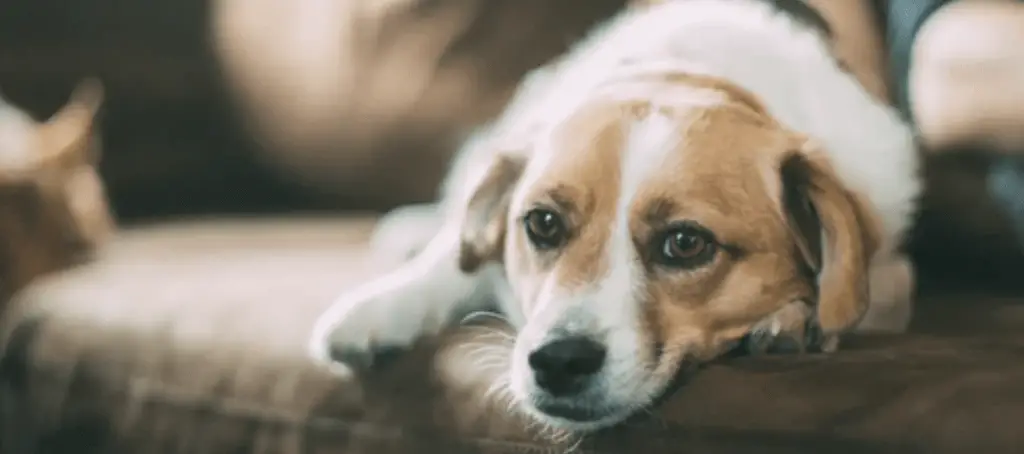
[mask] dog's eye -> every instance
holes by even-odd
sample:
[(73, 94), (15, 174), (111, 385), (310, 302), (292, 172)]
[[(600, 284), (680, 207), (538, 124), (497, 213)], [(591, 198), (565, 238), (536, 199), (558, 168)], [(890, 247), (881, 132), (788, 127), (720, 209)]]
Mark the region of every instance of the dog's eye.
[(566, 233), (565, 226), (561, 218), (555, 213), (551, 211), (543, 209), (534, 209), (527, 213), (524, 219), (525, 232), (530, 242), (539, 249), (550, 249), (558, 247), (562, 245), (566, 238)]
[(713, 258), (717, 248), (714, 238), (711, 234), (700, 228), (688, 225), (684, 225), (671, 228), (662, 235), (657, 256), (661, 263), (668, 266), (682, 268), (690, 268), (704, 265)]

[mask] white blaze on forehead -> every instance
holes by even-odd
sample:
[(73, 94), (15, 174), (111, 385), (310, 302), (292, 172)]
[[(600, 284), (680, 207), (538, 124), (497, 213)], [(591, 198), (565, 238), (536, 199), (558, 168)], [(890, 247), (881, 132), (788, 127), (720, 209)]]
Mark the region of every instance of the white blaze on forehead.
[(607, 345), (613, 356), (629, 355), (637, 348), (638, 336), (635, 330), (638, 315), (643, 269), (633, 244), (629, 221), (630, 209), (643, 185), (664, 168), (665, 163), (681, 139), (674, 120), (655, 106), (650, 109), (650, 114), (637, 120), (627, 127), (625, 140), (620, 145), (619, 161), (620, 180), (615, 202), (615, 210), (604, 249), (606, 272), (589, 285), (577, 288), (568, 288), (553, 276), (542, 283), (539, 295), (528, 316), (531, 324), (536, 327), (528, 330), (531, 338), (538, 342), (546, 337), (548, 329), (556, 326), (567, 331), (585, 333), (593, 331), (610, 333)]
[[(642, 278), (642, 266), (633, 245), (629, 222), (631, 208), (643, 184), (663, 168), (667, 159), (680, 140), (675, 124), (669, 116), (659, 112), (656, 105), (651, 107), (650, 114), (631, 125), (627, 132), (627, 137), (620, 155), (620, 184), (615, 216), (608, 241), (607, 250), (608, 273), (600, 282), (595, 300), (600, 309), (596, 312), (604, 319), (602, 325), (609, 327), (625, 324), (634, 325), (639, 307), (636, 303), (640, 289), (638, 285)], [(627, 346), (621, 342), (609, 342), (614, 350), (616, 344)]]
[(656, 106), (652, 106), (650, 114), (637, 122), (629, 129), (625, 146), (621, 156), (621, 174), (618, 217), (625, 221), (629, 206), (633, 203), (637, 193), (644, 182), (650, 179), (652, 175), (662, 168), (668, 156), (681, 139), (675, 125), (669, 116), (660, 112)]

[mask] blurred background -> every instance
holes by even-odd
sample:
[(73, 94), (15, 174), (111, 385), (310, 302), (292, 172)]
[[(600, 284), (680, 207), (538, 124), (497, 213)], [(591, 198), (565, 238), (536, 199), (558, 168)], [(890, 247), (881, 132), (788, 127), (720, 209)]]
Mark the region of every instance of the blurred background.
[[(595, 18), (606, 16), (621, 2), (605, 0), (572, 1), (550, 6), (540, 2), (415, 2), (392, 0), (378, 2), (203, 0), (146, 1), (94, 0), (68, 3), (56, 0), (3, 0), (0, 4), (0, 89), (9, 102), (42, 119), (56, 112), (82, 77), (95, 76), (104, 82), (107, 98), (101, 123), (103, 154), (100, 167), (118, 217), (124, 222), (185, 214), (325, 210), (376, 210), (431, 197), (459, 137), (471, 126), (495, 112), (520, 74), (558, 52)], [(559, 8), (576, 11), (563, 29), (545, 25), (563, 16)], [(477, 55), (504, 56), (479, 63)]]
[[(0, 0), (0, 90), (8, 101), (41, 120), (56, 111), (83, 77), (99, 77), (107, 92), (101, 119), (102, 157), (98, 166), (120, 224), (127, 225), (183, 216), (311, 212), (377, 213), (398, 205), (431, 199), (452, 152), (467, 132), (499, 111), (522, 74), (561, 52), (595, 22), (607, 18), (623, 6), (623, 0), (409, 0), (345, 1), (323, 0), (266, 1), (244, 0)], [(993, 189), (993, 178), (1021, 178), (1001, 160), (1015, 144), (993, 146), (984, 140), (959, 140), (960, 136), (929, 145), (929, 193), (921, 224), (911, 244), (923, 267), (938, 275), (966, 273), (1013, 285), (1022, 260), (1021, 219), (1006, 201), (1022, 194)], [(880, 96), (890, 96), (885, 41), (893, 39), (885, 2), (862, 0), (812, 0), (833, 23), (840, 51), (848, 56), (857, 75)], [(978, 80), (963, 76), (970, 82), (943, 80), (926, 86), (942, 95), (950, 84), (970, 85)], [(967, 106), (937, 103), (928, 112), (964, 111)], [(941, 125), (958, 121), (929, 117), (931, 131), (955, 130)], [(956, 33), (964, 41), (990, 26)], [(936, 68), (966, 64), (939, 57)], [(1002, 129), (1024, 127), (1002, 121)]]

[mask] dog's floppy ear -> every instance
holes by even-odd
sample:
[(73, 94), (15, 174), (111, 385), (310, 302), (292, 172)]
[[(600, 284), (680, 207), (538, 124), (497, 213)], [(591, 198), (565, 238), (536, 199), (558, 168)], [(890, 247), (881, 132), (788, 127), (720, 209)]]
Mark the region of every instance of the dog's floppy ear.
[(778, 173), (781, 179), (781, 203), (799, 254), (809, 274), (817, 280), (817, 302), (818, 322), (825, 335), (834, 335), (853, 328), (866, 312), (869, 302), (869, 269), (871, 258), (879, 246), (880, 236), (879, 226), (869, 215), (855, 195), (848, 190), (834, 172), (827, 156), (817, 146), (804, 141), (797, 149), (783, 154), (778, 163)]
[(471, 192), (467, 201), (460, 236), (460, 246), (459, 265), (461, 270), (468, 273), (475, 271), (484, 263), (494, 260), (500, 260), (502, 255), (508, 214), (512, 193), (525, 167), (525, 157), (519, 154), (498, 152), (487, 166), (484, 175)]

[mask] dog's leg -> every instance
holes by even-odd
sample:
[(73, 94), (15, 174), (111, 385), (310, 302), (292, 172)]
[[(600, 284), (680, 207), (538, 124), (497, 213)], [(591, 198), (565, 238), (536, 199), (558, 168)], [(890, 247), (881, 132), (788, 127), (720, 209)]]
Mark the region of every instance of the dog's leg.
[(870, 274), (870, 295), (871, 301), (868, 311), (857, 327), (857, 331), (905, 332), (909, 326), (913, 311), (913, 302), (915, 283), (915, 270), (913, 265), (905, 255), (899, 254), (877, 259), (873, 262)]
[[(914, 279), (914, 269), (912, 264), (904, 255), (895, 255), (874, 260), (870, 272), (870, 302), (869, 309), (857, 326), (857, 331), (871, 331), (902, 332), (908, 328), (912, 314)], [(791, 353), (811, 351), (835, 351), (838, 346), (838, 338), (824, 338), (814, 322), (816, 318), (812, 306), (802, 301), (793, 301), (754, 326), (746, 340), (747, 351), (754, 354)]]
[(379, 261), (384, 266), (394, 266), (412, 259), (417, 256), (436, 235), (442, 226), (444, 216), (438, 204), (416, 204), (398, 207), (384, 215), (377, 223), (372, 234), (369, 246), (373, 259)]
[(494, 271), (486, 267), (475, 274), (466, 274), (458, 268), (459, 233), (456, 227), (445, 226), (420, 254), (394, 271), (368, 282), (341, 296), (316, 323), (309, 347), (315, 360), (336, 366), (339, 361), (351, 367), (366, 367), (372, 365), (380, 355), (409, 346), (422, 336), (438, 333), (455, 314), (465, 311), (483, 309), (475, 307), (490, 304), (491, 280)]
[(836, 350), (838, 346), (838, 338), (834, 336), (825, 337), (818, 326), (815, 311), (812, 305), (807, 302), (798, 300), (790, 302), (765, 319), (755, 325), (745, 339), (745, 346), (748, 352), (755, 355), (770, 354), (782, 354), (812, 352), (831, 352)]

